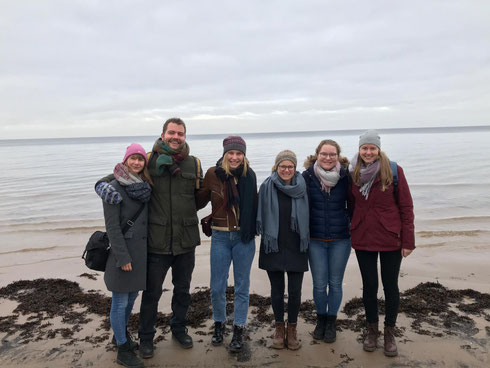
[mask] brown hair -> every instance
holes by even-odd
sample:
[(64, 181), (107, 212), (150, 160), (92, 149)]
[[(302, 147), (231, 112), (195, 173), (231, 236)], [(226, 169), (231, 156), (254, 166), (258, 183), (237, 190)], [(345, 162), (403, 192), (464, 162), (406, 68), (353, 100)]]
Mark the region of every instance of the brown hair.
[[(379, 156), (378, 160), (380, 161), (380, 174), (379, 172), (382, 187), (381, 190), (384, 191), (393, 183), (393, 174), (390, 165), (390, 161), (386, 154), (383, 151), (379, 150)], [(353, 171), (352, 175), (353, 181), (355, 185), (360, 186), (360, 172), (362, 159), (359, 154), (358, 159)]]
[(183, 120), (179, 118), (173, 117), (175, 118), (171, 118), (166, 121), (163, 126), (163, 133), (165, 133), (167, 129), (169, 124), (172, 123), (179, 125), (182, 125), (184, 128), (184, 134), (186, 134), (186, 126)]
[[(226, 152), (223, 156), (223, 161), (222, 159), (221, 167), (225, 170), (226, 174), (230, 176), (232, 175), (230, 169), (229, 162), (226, 156), (227, 156), (228, 152)], [(249, 163), (248, 159), (244, 156), (242, 177), (243, 176), (246, 176)]]
[(335, 141), (330, 139), (323, 139), (319, 144), (316, 149), (314, 154), (307, 157), (304, 163), (305, 170), (306, 169), (307, 169), (311, 166), (317, 161), (319, 153), (324, 145), (330, 145), (336, 148), (337, 153), (338, 157), (338, 160), (342, 165), (347, 166), (349, 165), (349, 160), (345, 157), (340, 155), (341, 153), (341, 148), (339, 144)]

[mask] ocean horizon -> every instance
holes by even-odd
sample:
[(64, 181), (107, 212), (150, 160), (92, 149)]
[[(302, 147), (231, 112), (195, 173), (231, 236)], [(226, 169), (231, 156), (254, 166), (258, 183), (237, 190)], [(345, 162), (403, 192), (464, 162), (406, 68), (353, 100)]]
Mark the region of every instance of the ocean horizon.
[[(257, 132), (235, 133), (223, 133), (187, 134), (187, 139), (198, 140), (215, 139), (225, 137), (231, 135), (238, 135), (244, 138), (254, 138), (285, 137), (293, 135), (298, 136), (327, 135), (359, 135), (367, 129), (336, 129), (334, 130), (291, 131), (279, 132)], [(153, 135), (117, 136), (111, 136), (69, 137), (47, 138), (24, 138), (0, 139), (0, 146), (20, 145), (31, 144), (52, 144), (57, 142), (76, 143), (116, 141), (131, 139), (136, 140), (140, 139), (144, 140), (155, 137), (157, 133)], [(475, 125), (471, 126), (426, 127), (400, 128), (384, 128), (376, 129), (381, 135), (386, 134), (405, 134), (409, 133), (420, 134), (455, 133), (462, 132), (490, 132), (490, 125)]]

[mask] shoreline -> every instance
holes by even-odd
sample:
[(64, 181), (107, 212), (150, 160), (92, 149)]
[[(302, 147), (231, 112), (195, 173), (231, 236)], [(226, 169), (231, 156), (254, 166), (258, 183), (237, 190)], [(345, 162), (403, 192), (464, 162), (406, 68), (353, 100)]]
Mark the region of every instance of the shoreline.
[[(362, 320), (362, 309), (349, 317), (344, 311), (346, 304), (362, 294), (362, 285), (355, 255), (351, 253), (344, 280), (344, 294), (339, 321), (339, 328), (337, 342), (330, 344), (315, 341), (310, 335), (315, 325), (307, 322), (314, 314), (314, 310), (303, 310), (298, 322), (298, 334), (303, 346), (299, 351), (274, 350), (269, 347), (273, 331), (270, 307), (250, 306), (248, 336), (244, 354), (233, 355), (227, 352), (226, 346), (217, 347), (211, 346), (212, 322), (209, 318), (198, 327), (188, 328), (194, 340), (194, 348), (184, 351), (172, 339), (163, 326), (158, 329), (155, 357), (144, 362), (146, 367), (164, 367), (266, 366), (289, 367), (306, 366), (323, 367), (410, 366), (485, 367), (490, 364), (490, 309), (484, 309), (479, 316), (458, 309), (457, 304), (470, 305), (476, 301), (464, 294), (459, 303), (449, 303), (450, 308), (460, 319), (445, 321), (441, 313), (436, 315), (438, 327), (430, 324), (435, 322), (419, 321), (403, 310), (399, 315), (397, 340), (400, 354), (397, 358), (386, 358), (380, 349), (372, 353), (363, 352), (360, 340), (361, 332), (355, 321)], [(473, 290), (480, 293), (490, 294), (490, 272), (487, 261), (490, 257), (490, 235), (487, 230), (453, 235), (437, 232), (426, 238), (417, 235), (417, 249), (402, 263), (399, 285), (402, 293), (422, 283), (439, 283), (448, 290), (448, 295), (453, 295), (453, 290)], [(116, 367), (114, 348), (108, 343), (112, 333), (100, 327), (105, 317), (87, 312), (79, 304), (73, 311), (85, 313), (91, 320), (80, 324), (81, 330), (74, 332), (76, 342), (62, 336), (64, 328), (75, 330), (59, 316), (48, 317), (43, 323), (51, 323), (46, 330), (55, 330), (54, 337), (22, 344), (20, 335), (1, 332), (0, 365), (7, 367), (88, 367), (93, 366)], [(76, 248), (76, 254), (52, 260), (0, 268), (0, 288), (21, 280), (35, 280), (41, 278), (62, 279), (78, 283), (85, 293), (96, 292), (105, 297), (111, 296), (104, 286), (102, 273), (91, 271), (84, 266), (80, 249)], [(190, 291), (205, 293), (209, 283), (209, 241), (206, 237), (196, 251), (196, 264)], [(18, 315), (16, 321), (10, 319), (18, 303), (0, 296), (0, 325), (4, 330), (8, 325), (28, 323), (36, 318), (34, 314)], [(257, 268), (257, 253), (251, 271), (251, 294), (256, 294), (261, 302), (269, 296), (270, 291), (266, 272)], [(159, 304), (159, 311), (164, 315), (170, 313), (171, 277), (168, 273), (164, 285), (165, 291)], [(312, 297), (311, 275), (308, 271), (304, 277), (302, 297), (303, 307)], [(141, 292), (132, 313), (138, 314)], [(66, 253), (67, 248), (53, 249), (57, 253)], [(34, 253), (24, 253), (27, 261)], [(229, 285), (234, 285), (231, 271)], [(229, 334), (225, 339), (226, 344), (232, 338)], [(419, 333), (429, 331), (429, 335)]]

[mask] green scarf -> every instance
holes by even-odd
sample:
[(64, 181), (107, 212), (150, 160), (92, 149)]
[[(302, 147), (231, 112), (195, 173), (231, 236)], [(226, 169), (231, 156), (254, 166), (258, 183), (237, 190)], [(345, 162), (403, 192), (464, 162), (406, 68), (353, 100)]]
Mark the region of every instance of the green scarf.
[(161, 176), (168, 169), (170, 173), (174, 176), (180, 173), (179, 165), (189, 154), (189, 147), (187, 143), (184, 143), (184, 145), (178, 152), (172, 149), (160, 138), (156, 140), (156, 141), (153, 147), (153, 152), (158, 153), (158, 156), (156, 160), (155, 166), (150, 169), (150, 175)]

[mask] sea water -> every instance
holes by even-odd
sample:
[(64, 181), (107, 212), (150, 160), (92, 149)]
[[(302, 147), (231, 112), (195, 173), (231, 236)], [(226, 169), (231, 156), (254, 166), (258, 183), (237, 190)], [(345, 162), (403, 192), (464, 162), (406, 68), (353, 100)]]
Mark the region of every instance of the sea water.
[[(66, 240), (64, 246), (80, 248), (81, 244), (71, 244), (68, 235), (74, 232), (85, 232), (89, 234), (95, 229), (103, 226), (102, 202), (94, 191), (95, 181), (112, 172), (116, 163), (122, 160), (126, 147), (133, 142), (139, 143), (149, 152), (158, 135), (148, 137), (116, 137), (22, 140), (0, 140), (0, 156), (4, 165), (0, 181), (0, 258), (27, 248), (34, 249), (53, 246), (53, 237), (58, 245)], [(430, 130), (418, 129), (404, 129), (385, 132), (381, 131), (382, 150), (402, 167), (408, 181), (414, 202), (416, 222), (416, 231), (459, 231), (490, 230), (490, 127), (483, 127), (476, 130), (444, 128)], [(283, 149), (293, 150), (298, 158), (298, 170), (302, 172), (304, 159), (314, 152), (319, 142), (326, 138), (336, 140), (342, 148), (342, 154), (350, 160), (357, 151), (359, 131), (269, 133), (243, 134), (247, 144), (247, 156), (260, 184), (270, 173), (276, 154)], [(227, 135), (219, 134), (194, 136), (190, 134), (186, 137), (191, 153), (201, 160), (204, 172), (216, 163), (222, 153), (222, 140)], [(209, 206), (199, 212), (200, 218), (210, 212)]]

